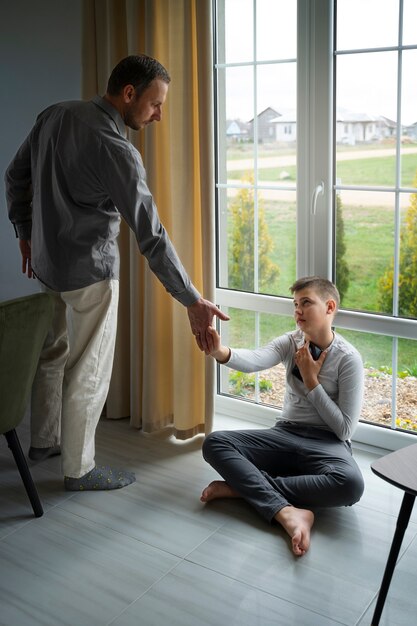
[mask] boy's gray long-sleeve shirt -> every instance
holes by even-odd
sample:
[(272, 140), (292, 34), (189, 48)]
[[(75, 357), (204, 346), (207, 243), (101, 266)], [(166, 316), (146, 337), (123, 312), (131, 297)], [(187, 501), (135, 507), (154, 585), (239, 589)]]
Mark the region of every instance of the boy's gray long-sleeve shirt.
[(119, 255), (117, 243), (121, 214), (135, 234), (140, 251), (147, 259), (150, 267), (171, 295), (187, 307), (201, 296), (191, 282), (159, 218), (156, 206), (146, 183), (146, 175), (140, 154), (126, 138), (125, 125), (118, 111), (103, 98), (97, 96), (90, 102), (75, 101), (59, 103), (48, 108), (40, 114), (31, 132), (20, 148), (7, 170), (5, 178), (9, 216), (20, 239), (31, 240), (33, 270), (41, 281), (55, 291), (67, 291), (82, 288), (105, 279), (119, 277)]
[(358, 424), (363, 400), (364, 376), (362, 360), (358, 351), (349, 343), (339, 335), (335, 333), (333, 341), (327, 350), (327, 354), (318, 377), (320, 384), (310, 391), (305, 386), (292, 372), (295, 362), (295, 353), (304, 343), (304, 335), (300, 329), (285, 334), (275, 339), (265, 346), (254, 350), (242, 349), (231, 349), (231, 357), (225, 366), (244, 372), (253, 372), (268, 369), (280, 363), (284, 363), (286, 370), (286, 387), (281, 419), (291, 422), (330, 430), (341, 440), (349, 440)]

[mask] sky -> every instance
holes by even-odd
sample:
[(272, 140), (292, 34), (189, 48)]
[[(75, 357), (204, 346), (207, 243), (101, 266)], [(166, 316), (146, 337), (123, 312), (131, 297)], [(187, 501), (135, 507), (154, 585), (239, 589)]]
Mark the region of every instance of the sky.
[[(296, 0), (256, 0), (258, 18), (256, 32), (258, 61), (273, 60), (288, 60), (287, 63), (258, 65), (258, 94), (257, 109), (258, 113), (270, 105), (282, 114), (296, 108), (295, 96), (296, 76)], [(395, 120), (397, 108), (398, 53), (393, 50), (369, 53), (338, 54), (337, 59), (337, 107), (377, 116), (382, 115)], [(397, 46), (399, 33), (399, 0), (337, 0), (337, 51), (357, 50), (365, 48)], [(241, 63), (253, 60), (253, 0), (225, 0), (226, 44), (226, 63)], [(239, 118), (246, 122), (254, 117), (253, 67), (232, 67), (220, 72), (220, 79), (226, 71), (227, 99), (227, 119)], [(402, 99), (401, 114), (403, 125), (417, 122), (417, 49), (402, 51)], [(403, 45), (417, 45), (417, 0), (403, 0)]]

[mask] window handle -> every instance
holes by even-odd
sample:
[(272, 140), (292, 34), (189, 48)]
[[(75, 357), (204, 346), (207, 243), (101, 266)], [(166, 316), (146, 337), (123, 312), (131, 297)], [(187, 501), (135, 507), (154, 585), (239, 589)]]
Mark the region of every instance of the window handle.
[(314, 215), (316, 214), (316, 209), (318, 196), (324, 194), (324, 183), (322, 180), (316, 187), (314, 190), (312, 198), (311, 210), (311, 214)]

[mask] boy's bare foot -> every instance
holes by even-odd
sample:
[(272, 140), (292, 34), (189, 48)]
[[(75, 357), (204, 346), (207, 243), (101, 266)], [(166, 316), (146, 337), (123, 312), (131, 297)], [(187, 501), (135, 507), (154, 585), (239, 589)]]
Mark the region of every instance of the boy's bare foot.
[(240, 498), (241, 496), (236, 492), (224, 481), (213, 481), (204, 489), (202, 493), (200, 498), (201, 502), (208, 502), (215, 499), (224, 498)]
[(296, 556), (301, 556), (305, 554), (309, 548), (310, 542), (310, 531), (314, 521), (314, 515), (312, 511), (305, 509), (299, 509), (290, 505), (281, 509), (275, 516), (276, 521), (281, 524), (291, 538), (292, 542), (292, 550)]

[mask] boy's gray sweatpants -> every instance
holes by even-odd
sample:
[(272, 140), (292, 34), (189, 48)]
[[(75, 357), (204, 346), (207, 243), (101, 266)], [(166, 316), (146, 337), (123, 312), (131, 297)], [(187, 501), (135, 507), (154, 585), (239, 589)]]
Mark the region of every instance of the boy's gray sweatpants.
[(331, 431), (280, 421), (271, 429), (234, 431), (220, 431), (209, 434), (203, 443), (203, 457), (219, 473), (232, 489), (236, 491), (249, 503), (269, 522), (273, 521), (275, 514), (288, 505), (310, 509), (325, 507), (350, 506), (359, 500), (364, 490), (364, 482), (360, 469), (353, 458), (350, 443), (341, 441)]

